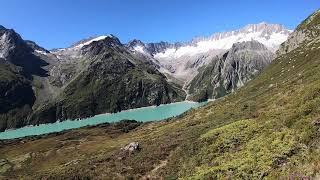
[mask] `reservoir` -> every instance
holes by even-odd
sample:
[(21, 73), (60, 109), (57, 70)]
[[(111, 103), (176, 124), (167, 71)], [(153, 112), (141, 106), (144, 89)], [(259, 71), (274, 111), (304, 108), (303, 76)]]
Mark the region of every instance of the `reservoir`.
[(24, 137), (28, 136), (41, 135), (71, 129), (80, 128), (80, 127), (96, 125), (108, 122), (117, 122), (125, 119), (130, 120), (135, 120), (145, 122), (152, 121), (156, 121), (163, 120), (168, 118), (177, 116), (183, 113), (192, 108), (197, 108), (201, 106), (206, 104), (207, 102), (198, 103), (196, 102), (185, 101), (181, 102), (167, 104), (163, 104), (159, 106), (152, 106), (121, 111), (117, 113), (110, 113), (97, 115), (89, 118), (85, 118), (80, 120), (67, 120), (60, 122), (53, 123), (47, 124), (41, 124), (37, 126), (29, 126), (17, 129), (8, 130), (0, 133), (0, 139), (11, 139)]

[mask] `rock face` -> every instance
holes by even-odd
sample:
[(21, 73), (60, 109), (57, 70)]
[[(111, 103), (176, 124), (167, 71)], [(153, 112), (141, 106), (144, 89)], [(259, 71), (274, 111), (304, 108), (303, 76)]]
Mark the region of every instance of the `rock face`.
[(137, 57), (113, 35), (87, 39), (75, 44), (68, 48), (55, 50), (50, 52), (31, 41), (24, 41), (18, 34), (11, 30), (0, 27), (0, 74), (1, 78), (0, 83), (0, 130), (19, 127), (31, 124), (38, 124), (50, 122), (54, 122), (58, 120), (83, 118), (91, 116), (101, 113), (112, 112), (116, 112), (127, 109), (153, 105), (183, 101), (185, 98), (185, 92), (177, 85), (167, 82), (166, 77), (158, 71), (155, 64), (147, 59)]
[(319, 39), (319, 31), (320, 27), (319, 22), (318, 22), (316, 17), (320, 15), (320, 10), (317, 10), (298, 26), (293, 33), (289, 36), (287, 41), (282, 44), (277, 52), (278, 57), (279, 56), (285, 54), (297, 48), (302, 43), (305, 41), (309, 41), (315, 39)]
[(49, 53), (51, 52), (47, 50), (42, 47), (41, 47), (34, 42), (29, 40), (25, 40), (25, 43), (31, 48), (35, 51), (39, 52), (40, 53)]
[(199, 74), (192, 80), (188, 86), (189, 94), (188, 99), (193, 100), (199, 101), (204, 100), (209, 98), (214, 99), (221, 97), (229, 93), (242, 86), (254, 77), (266, 67), (272, 60), (275, 55), (262, 44), (256, 41), (249, 41), (247, 42), (237, 43), (233, 45), (231, 49), (225, 53), (220, 57), (217, 56), (209, 65), (199, 70)]
[(13, 30), (11, 29), (7, 29), (3, 27), (0, 27), (0, 58), (2, 58), (6, 60), (11, 62), (15, 62), (16, 59), (19, 59), (24, 55), (30, 51), (30, 49), (17, 33)]

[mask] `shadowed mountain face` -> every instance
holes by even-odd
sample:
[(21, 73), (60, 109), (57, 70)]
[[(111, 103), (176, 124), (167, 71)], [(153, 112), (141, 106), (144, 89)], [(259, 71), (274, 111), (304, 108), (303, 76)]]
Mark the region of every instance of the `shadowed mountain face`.
[(42, 67), (49, 64), (33, 54), (33, 50), (21, 38), (15, 31), (3, 28), (0, 28), (0, 120), (0, 130), (4, 130), (8, 127), (19, 127), (25, 125), (26, 118), (32, 111), (32, 107), (36, 100), (36, 94), (33, 89), (33, 76), (46, 77), (48, 76), (47, 71)]
[(0, 129), (1, 131), (5, 130), (7, 126), (11, 127), (22, 126), (25, 125), (23, 121), (32, 110), (32, 106), (35, 101), (35, 95), (29, 80), (19, 73), (19, 71), (12, 65), (4, 63), (0, 64), (0, 120)]

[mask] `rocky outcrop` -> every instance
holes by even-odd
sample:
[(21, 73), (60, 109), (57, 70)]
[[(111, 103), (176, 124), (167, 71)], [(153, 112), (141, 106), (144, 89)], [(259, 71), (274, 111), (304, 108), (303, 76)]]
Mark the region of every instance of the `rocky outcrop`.
[(12, 168), (12, 166), (8, 160), (6, 159), (0, 159), (0, 174), (2, 174), (6, 172)]
[(258, 74), (273, 60), (274, 54), (270, 51), (262, 44), (256, 41), (249, 41), (247, 42), (237, 43), (232, 46), (232, 48), (220, 57), (215, 57), (209, 65), (200, 69), (198, 75), (188, 84), (189, 95), (188, 99), (198, 101), (204, 100), (209, 98), (214, 99), (221, 97), (229, 93), (242, 86)]
[(135, 151), (139, 151), (140, 149), (140, 144), (137, 142), (132, 142), (122, 148), (121, 149), (121, 150), (129, 152), (131, 152), (131, 153)]
[(49, 51), (44, 48), (40, 46), (34, 42), (30, 40), (25, 40), (25, 42), (29, 47), (35, 51), (46, 53), (50, 53), (50, 51)]
[(22, 59), (21, 58), (31, 51), (31, 50), (22, 39), (19, 34), (17, 34), (14, 30), (10, 29), (7, 29), (3, 27), (1, 28), (0, 29), (0, 58), (13, 63), (20, 63), (17, 61)]
[(287, 53), (290, 52), (300, 46), (302, 42), (316, 40), (320, 41), (319, 40), (320, 28), (319, 21), (318, 23), (316, 18), (320, 16), (320, 10), (318, 10), (311, 15), (298, 26), (293, 33), (290, 34), (287, 41), (286, 41), (280, 46), (278, 51), (277, 52), (277, 56), (279, 56)]

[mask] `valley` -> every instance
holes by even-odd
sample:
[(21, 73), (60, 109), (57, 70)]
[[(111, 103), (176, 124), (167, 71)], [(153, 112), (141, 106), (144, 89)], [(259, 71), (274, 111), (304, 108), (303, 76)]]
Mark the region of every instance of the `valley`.
[[(0, 108), (0, 123), (2, 132), (8, 129), (36, 125), (50, 129), (59, 124), (75, 123), (74, 119), (89, 118), (82, 123), (91, 122), (81, 127), (62, 131), (15, 139), (0, 140), (0, 179), (279, 179), (298, 178), (319, 179), (320, 175), (320, 78), (320, 10), (317, 10), (300, 23), (293, 32), (280, 25), (262, 23), (246, 26), (242, 29), (223, 33), (218, 33), (206, 38), (197, 38), (188, 43), (144, 43), (136, 39), (123, 45), (113, 34), (83, 40), (67, 48), (46, 50), (24, 40), (12, 30), (0, 26)], [(113, 112), (114, 121), (109, 121), (106, 115), (95, 115)], [(27, 60), (35, 63), (31, 66), (27, 64)], [(204, 103), (189, 102), (185, 99)], [(23, 128), (12, 131), (18, 133)], [(51, 127), (43, 124), (53, 123)]]

